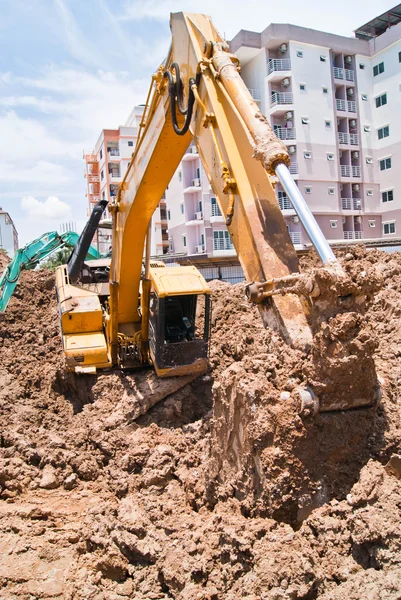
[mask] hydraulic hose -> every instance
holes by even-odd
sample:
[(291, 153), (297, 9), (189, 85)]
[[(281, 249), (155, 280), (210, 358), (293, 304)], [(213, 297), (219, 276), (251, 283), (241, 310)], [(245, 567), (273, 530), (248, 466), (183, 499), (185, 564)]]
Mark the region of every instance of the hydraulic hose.
[[(188, 104), (185, 109), (182, 104), (183, 88), (179, 67), (177, 63), (173, 63), (171, 66), (171, 71), (167, 71), (164, 73), (164, 77), (168, 78), (168, 90), (170, 98), (170, 105), (173, 128), (176, 134), (181, 136), (187, 133), (192, 117), (195, 100), (194, 94), (191, 88), (193, 84), (199, 85), (201, 74), (197, 73), (196, 78), (190, 78), (188, 82)], [(179, 113), (186, 116), (184, 124), (180, 129), (177, 121), (177, 104)], [(175, 72), (175, 80), (172, 71), (174, 70)]]

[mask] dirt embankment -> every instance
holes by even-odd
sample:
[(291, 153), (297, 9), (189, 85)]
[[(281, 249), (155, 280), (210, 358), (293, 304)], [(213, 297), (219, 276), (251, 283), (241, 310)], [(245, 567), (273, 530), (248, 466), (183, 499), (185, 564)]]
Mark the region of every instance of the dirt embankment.
[[(82, 378), (64, 374), (51, 272), (26, 272), (5, 314), (0, 315), (0, 597), (7, 599), (57, 598), (106, 600), (141, 599), (252, 600), (344, 600), (366, 598), (387, 600), (401, 598), (400, 453), (401, 256), (357, 249), (344, 262), (355, 275), (379, 266), (385, 286), (368, 300), (363, 316), (363, 327), (356, 321), (351, 327), (374, 347), (376, 371), (382, 382), (383, 398), (375, 407), (306, 417), (299, 414), (290, 391), (314, 371), (301, 352), (288, 349), (276, 334), (262, 328), (258, 313), (244, 298), (243, 287), (213, 282), (213, 337), (210, 374), (178, 390), (138, 419), (136, 408), (141, 399), (158, 392), (151, 373), (125, 375), (118, 373)], [(305, 269), (314, 265), (314, 257), (305, 260)]]

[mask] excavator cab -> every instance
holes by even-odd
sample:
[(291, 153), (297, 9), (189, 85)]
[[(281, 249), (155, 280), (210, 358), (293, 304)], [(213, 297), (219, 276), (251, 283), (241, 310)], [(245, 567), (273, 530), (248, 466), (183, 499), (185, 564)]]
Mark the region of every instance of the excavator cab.
[(169, 268), (159, 267), (151, 269), (152, 288), (149, 307), (149, 348), (152, 361), (159, 376), (183, 375), (187, 373), (201, 372), (206, 370), (209, 343), (211, 312), (210, 291), (201, 274), (193, 267), (181, 267)]

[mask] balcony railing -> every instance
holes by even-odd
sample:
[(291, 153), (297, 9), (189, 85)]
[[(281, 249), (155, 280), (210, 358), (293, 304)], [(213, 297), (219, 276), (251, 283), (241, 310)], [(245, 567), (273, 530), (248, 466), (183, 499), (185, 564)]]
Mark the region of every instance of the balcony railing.
[(357, 112), (356, 103), (356, 101), (349, 101), (348, 99), (347, 103), (348, 107), (348, 111), (351, 112)]
[(119, 170), (111, 170), (109, 173), (112, 178), (120, 178), (121, 175)]
[(352, 176), (355, 177), (361, 177), (361, 167), (359, 166), (352, 166)]
[(274, 128), (274, 132), (277, 137), (282, 140), (294, 140), (296, 137), (296, 132), (295, 128), (290, 128), (276, 127), (278, 128)]
[(289, 232), (290, 237), (292, 242), (294, 245), (299, 244), (301, 244), (301, 233), (299, 232)]
[(342, 111), (346, 111), (347, 109), (346, 100), (340, 99), (336, 99), (336, 106), (337, 110)]
[(344, 239), (362, 239), (363, 235), (363, 232), (361, 231), (344, 231), (343, 233)]
[(341, 198), (342, 205), (342, 209), (345, 210), (351, 210), (352, 206), (352, 198)]
[(228, 239), (214, 238), (213, 243), (214, 250), (230, 250), (234, 249), (234, 246), (231, 240), (232, 239)]
[(340, 145), (341, 144), (349, 144), (349, 135), (348, 133), (338, 132), (338, 137)]
[(353, 82), (355, 78), (354, 75), (354, 71), (349, 69), (345, 69), (345, 77), (347, 81), (351, 81)]
[(120, 156), (120, 153), (118, 148), (112, 148), (108, 151), (110, 156), (118, 156), (116, 157)]
[(217, 204), (211, 204), (211, 216), (214, 217), (222, 216), (221, 210)]
[(357, 134), (351, 134), (353, 133), (349, 134), (350, 142), (351, 145), (359, 145), (359, 135)]
[(290, 92), (274, 92), (271, 94), (270, 101), (270, 106), (281, 105), (285, 105), (292, 104), (293, 102), (293, 94)]
[(279, 205), (281, 210), (289, 210), (293, 209), (293, 207), (287, 195), (283, 194), (281, 195), (279, 195), (278, 199)]
[(248, 90), (250, 93), (253, 99), (257, 101), (260, 101), (261, 97), (260, 90), (258, 89), (252, 88), (248, 88)]
[(350, 177), (351, 175), (351, 167), (348, 165), (340, 165), (341, 176), (344, 177)]
[(292, 162), (290, 164), (289, 170), (292, 175), (298, 174), (298, 163)]
[(279, 71), (290, 71), (291, 69), (291, 60), (289, 59), (269, 59), (268, 63), (268, 67), (267, 72), (269, 76), (272, 72)]

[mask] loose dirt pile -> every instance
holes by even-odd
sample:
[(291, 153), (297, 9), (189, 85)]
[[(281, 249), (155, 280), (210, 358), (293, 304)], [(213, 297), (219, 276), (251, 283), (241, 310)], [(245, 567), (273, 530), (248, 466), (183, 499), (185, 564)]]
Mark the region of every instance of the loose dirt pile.
[[(383, 288), (367, 302), (362, 335), (375, 349), (376, 371), (382, 382), (383, 398), (375, 407), (301, 417), (290, 391), (312, 372), (300, 351), (290, 350), (275, 333), (263, 329), (257, 310), (244, 299), (244, 287), (213, 282), (213, 330), (210, 374), (185, 385), (139, 418), (138, 406), (144, 398), (158, 399), (157, 382), (151, 372), (80, 377), (64, 374), (52, 272), (25, 272), (6, 313), (0, 315), (0, 598), (21, 600), (41, 598), (111, 600), (135, 599), (226, 600), (302, 600), (397, 599), (401, 597), (401, 465), (400, 450), (401, 256), (356, 248), (342, 260), (354, 276), (377, 265), (385, 278)], [(304, 261), (306, 270), (315, 264), (313, 256)]]

